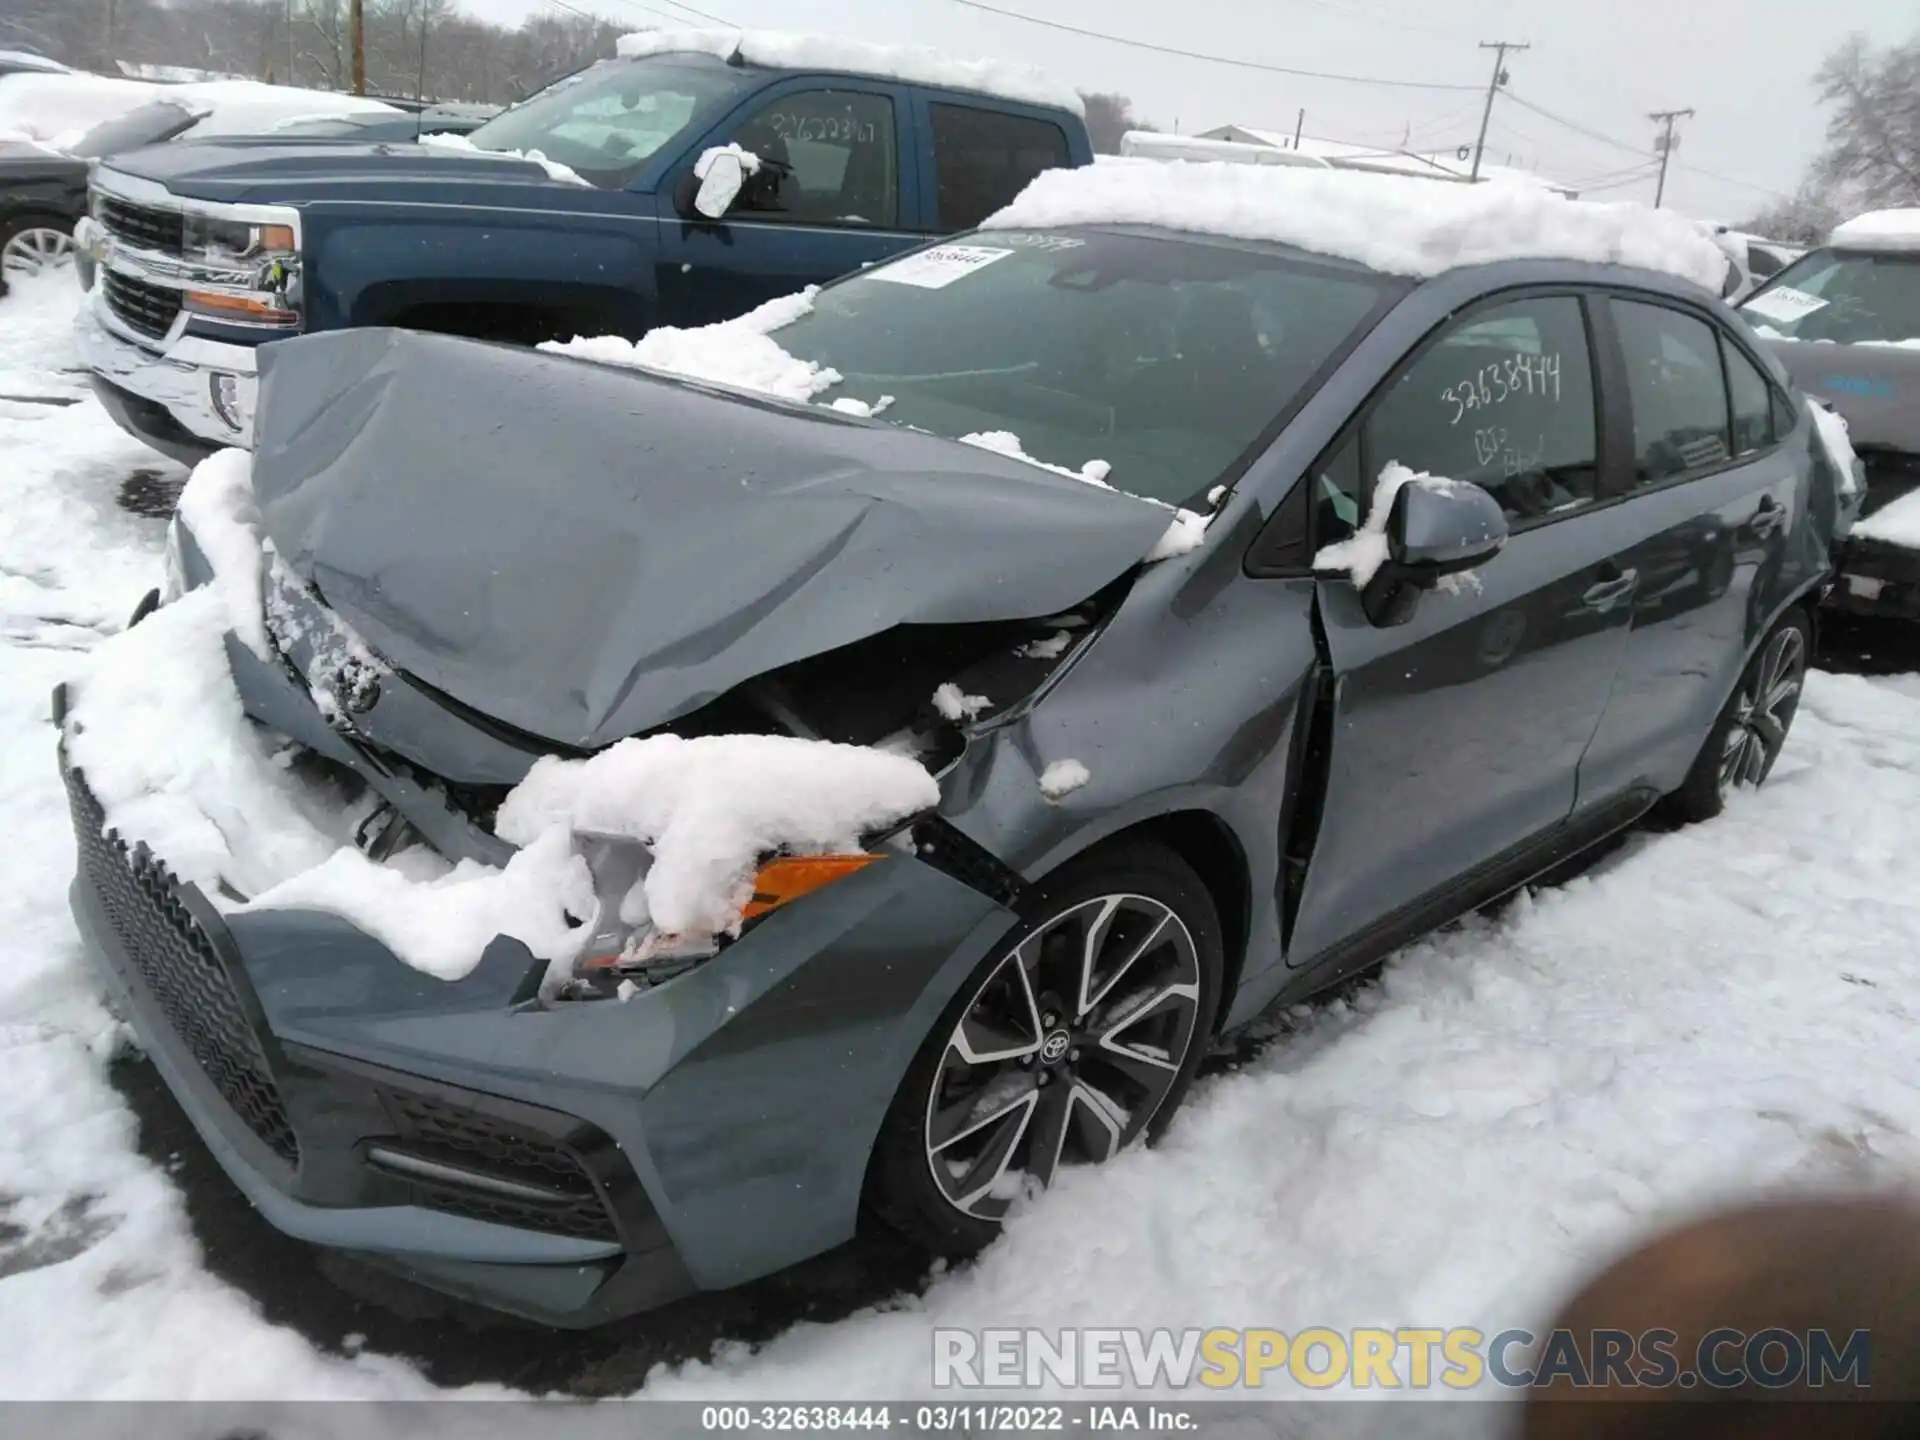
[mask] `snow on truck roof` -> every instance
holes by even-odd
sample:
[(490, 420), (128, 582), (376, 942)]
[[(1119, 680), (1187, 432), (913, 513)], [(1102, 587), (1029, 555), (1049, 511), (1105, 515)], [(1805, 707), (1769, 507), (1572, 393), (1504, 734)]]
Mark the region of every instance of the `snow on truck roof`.
[(1491, 184), (1433, 185), (1381, 173), (1121, 159), (1108, 165), (1046, 171), (983, 229), (1040, 229), (1083, 224), (1132, 224), (1286, 244), (1400, 275), (1426, 277), (1459, 267), (1504, 260), (1559, 259), (1625, 265), (1676, 275), (1718, 293), (1730, 262), (1700, 223), (1635, 204), (1572, 200), (1542, 189)]
[(616, 47), (621, 58), (634, 58), (665, 53), (701, 53), (771, 68), (836, 72), (974, 92), (1084, 115), (1084, 103), (1076, 91), (1034, 67), (1015, 62), (959, 59), (925, 47), (873, 44), (830, 36), (787, 32), (725, 29), (640, 31), (623, 36)]
[(1837, 247), (1887, 251), (1920, 251), (1920, 208), (1905, 208), (1869, 212), (1844, 223), (1834, 230), (1829, 243)]

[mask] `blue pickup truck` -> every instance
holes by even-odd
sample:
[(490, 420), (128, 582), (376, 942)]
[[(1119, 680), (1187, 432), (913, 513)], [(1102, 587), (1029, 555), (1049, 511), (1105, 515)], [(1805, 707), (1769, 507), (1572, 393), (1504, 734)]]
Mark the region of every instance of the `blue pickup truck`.
[(251, 440), (256, 347), (292, 335), (357, 326), (396, 326), (516, 343), (710, 323), (976, 223), (1046, 169), (1092, 162), (1078, 97), (1023, 68), (943, 60), (929, 52), (734, 32), (629, 36), (620, 55), (559, 82), (463, 137), (436, 144), (178, 144), (119, 156), (96, 170), (79, 232), (80, 351), (107, 409), (127, 431), (185, 463)]

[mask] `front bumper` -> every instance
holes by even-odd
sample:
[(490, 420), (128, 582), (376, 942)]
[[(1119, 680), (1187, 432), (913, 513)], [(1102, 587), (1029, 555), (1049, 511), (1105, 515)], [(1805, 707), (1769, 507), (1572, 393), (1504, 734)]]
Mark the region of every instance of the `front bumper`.
[(1824, 603), (1833, 610), (1855, 615), (1920, 621), (1920, 551), (1855, 534), (1841, 544), (1837, 557), (1838, 580)]
[(100, 285), (86, 292), (76, 323), (77, 349), (112, 417), (127, 431), (173, 458), (192, 464), (223, 447), (251, 447), (257, 387), (255, 348), (178, 332), (155, 340), (138, 336), (118, 324), (108, 308)]
[(217, 1160), (270, 1224), (299, 1239), (356, 1253), (438, 1289), (555, 1326), (593, 1325), (700, 1290), (740, 1284), (822, 1252), (854, 1235), (871, 1145), (902, 1075), (948, 997), (1012, 922), (1012, 912), (980, 890), (905, 854), (871, 867), (758, 926), (715, 959), (627, 1001), (541, 1002), (538, 965), (519, 943), (499, 936), (464, 980), (447, 982), (413, 971), (343, 918), (300, 909), (221, 913), (153, 856), (104, 830), (105, 814), (61, 749), (80, 862), (72, 893), (75, 915), (116, 1001)]

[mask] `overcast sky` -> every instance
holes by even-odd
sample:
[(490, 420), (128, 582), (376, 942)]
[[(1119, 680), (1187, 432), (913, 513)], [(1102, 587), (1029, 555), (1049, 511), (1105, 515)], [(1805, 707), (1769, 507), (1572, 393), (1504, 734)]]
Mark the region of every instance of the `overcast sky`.
[[(1607, 140), (1591, 138), (1504, 98), (1495, 102), (1487, 158), (1532, 168), (1598, 197), (1653, 199), (1649, 153), (1655, 129), (1648, 111), (1691, 107), (1667, 186), (1667, 202), (1703, 218), (1738, 220), (1794, 186), (1823, 131), (1807, 80), (1828, 50), (1852, 30), (1882, 42), (1906, 38), (1920, 28), (1912, 0), (1633, 0), (1547, 5), (1518, 0), (1461, 0), (1435, 5), (1406, 0), (990, 0), (998, 7), (1131, 39), (1302, 69), (1471, 87), (1460, 91), (1395, 88), (1290, 77), (1165, 55), (1070, 35), (940, 0), (695, 0), (699, 8), (743, 27), (831, 32), (874, 41), (920, 43), (961, 55), (1027, 59), (1082, 89), (1124, 92), (1143, 119), (1190, 134), (1228, 123), (1291, 131), (1303, 106), (1308, 135), (1430, 149), (1472, 144), (1493, 59), (1478, 41), (1530, 42), (1532, 49), (1508, 58), (1512, 94)], [(568, 4), (635, 27), (666, 25), (673, 0), (567, 0)], [(459, 0), (469, 12), (514, 24), (550, 0)]]

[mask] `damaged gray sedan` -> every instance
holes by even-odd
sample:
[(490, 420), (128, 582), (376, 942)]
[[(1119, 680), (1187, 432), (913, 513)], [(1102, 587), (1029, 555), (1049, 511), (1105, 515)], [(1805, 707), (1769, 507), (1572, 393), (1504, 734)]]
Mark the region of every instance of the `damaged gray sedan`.
[[(846, 1241), (870, 1215), (947, 1254), (974, 1251), (1060, 1166), (1097, 1163), (1168, 1125), (1214, 1035), (1353, 974), (1424, 931), (1498, 897), (1665, 805), (1699, 819), (1771, 769), (1794, 717), (1836, 504), (1835, 476), (1779, 367), (1692, 275), (1714, 262), (1682, 249), (1670, 274), (1567, 253), (1588, 210), (1555, 210), (1503, 260), (1403, 275), (1272, 236), (1182, 168), (1098, 224), (1023, 217), (831, 286), (767, 340), (817, 381), (811, 403), (579, 359), (391, 330), (336, 333), (266, 347), (251, 488), (266, 549), (263, 637), (224, 640), (245, 716), (279, 766), (345, 798), (357, 864), (464, 863), (455, 875), (493, 874), (522, 856), (503, 820), (534, 777), (659, 737), (786, 737), (908, 758), (931, 776), (930, 801), (837, 847), (794, 844), (754, 857), (727, 925), (690, 939), (628, 903), (659, 837), (573, 827), (592, 887), (563, 960), (503, 931), (479, 944), (457, 978), (425, 972), (338, 909), (254, 901), (242, 854), (196, 883), (76, 757), (110, 720), (90, 681), (62, 694), (65, 766), (81, 846), (74, 906), (139, 1034), (216, 1156), (272, 1224), (455, 1293), (556, 1324), (584, 1325), (760, 1276)], [(173, 598), (130, 637), (219, 578), (223, 557), (182, 513)], [(1422, 224), (1363, 176), (1349, 237)], [(1182, 186), (1187, 233), (1147, 224)], [(1593, 206), (1592, 233), (1617, 246), (1619, 221)]]

